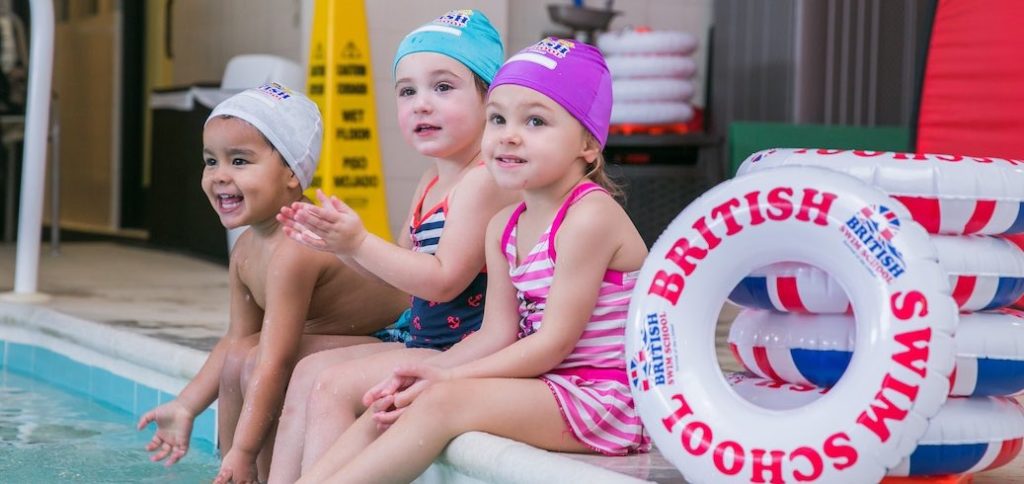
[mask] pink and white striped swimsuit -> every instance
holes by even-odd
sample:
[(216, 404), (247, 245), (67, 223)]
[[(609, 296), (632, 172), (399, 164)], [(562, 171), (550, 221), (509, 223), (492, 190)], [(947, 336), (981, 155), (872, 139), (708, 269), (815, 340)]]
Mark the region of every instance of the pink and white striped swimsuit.
[[(624, 343), (625, 325), (630, 298), (638, 273), (607, 270), (600, 288), (600, 293), (590, 319), (572, 353), (559, 365), (540, 377), (548, 385), (556, 399), (563, 417), (576, 438), (589, 447), (603, 454), (620, 455), (632, 452), (647, 452), (650, 448), (650, 439), (643, 428), (627, 383), (624, 359)], [(510, 277), (517, 290), (520, 303), (520, 338), (528, 336), (540, 328), (548, 294), (552, 283), (556, 258), (554, 242), (557, 231), (571, 205), (587, 194), (604, 189), (593, 183), (587, 182), (577, 186), (560, 208), (549, 227), (521, 264), (517, 266), (516, 230), (518, 219), (526, 207), (523, 203), (511, 214), (501, 241), (510, 266)]]

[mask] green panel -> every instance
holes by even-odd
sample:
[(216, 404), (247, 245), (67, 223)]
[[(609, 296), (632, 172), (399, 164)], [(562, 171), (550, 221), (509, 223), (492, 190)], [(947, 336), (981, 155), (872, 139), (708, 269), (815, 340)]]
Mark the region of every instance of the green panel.
[(735, 174), (742, 161), (754, 152), (771, 148), (812, 148), (857, 149), (888, 151), (908, 151), (910, 147), (910, 133), (908, 127), (898, 126), (870, 127), (852, 126), (800, 125), (785, 123), (751, 122), (735, 122), (730, 124), (728, 136), (730, 167), (730, 176)]

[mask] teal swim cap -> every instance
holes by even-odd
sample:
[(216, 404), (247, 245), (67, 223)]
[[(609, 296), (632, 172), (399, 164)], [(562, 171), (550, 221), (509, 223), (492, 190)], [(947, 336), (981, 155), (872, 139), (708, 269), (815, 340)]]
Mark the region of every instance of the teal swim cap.
[(399, 62), (405, 55), (421, 52), (433, 52), (448, 56), (462, 63), (483, 80), (489, 84), (504, 60), (504, 51), (500, 36), (487, 17), (480, 10), (451, 10), (433, 21), (414, 30), (405, 37), (397, 49), (393, 65), (393, 77)]

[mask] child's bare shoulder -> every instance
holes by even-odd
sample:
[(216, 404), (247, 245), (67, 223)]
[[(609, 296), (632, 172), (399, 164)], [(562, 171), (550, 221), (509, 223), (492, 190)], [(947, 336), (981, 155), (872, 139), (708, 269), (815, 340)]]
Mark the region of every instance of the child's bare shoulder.
[(490, 205), (496, 208), (505, 206), (519, 200), (520, 196), (518, 192), (501, 188), (497, 184), (486, 168), (481, 165), (468, 170), (458, 182), (457, 187), (453, 192), (450, 202), (473, 207), (477, 207)]
[(572, 233), (573, 237), (584, 240), (613, 242), (621, 236), (631, 236), (636, 233), (636, 229), (623, 208), (612, 196), (605, 192), (597, 192), (586, 195), (573, 204), (562, 223), (559, 233)]
[(458, 184), (461, 190), (475, 190), (479, 191), (492, 190), (504, 190), (498, 187), (493, 177), (485, 167), (481, 166), (475, 166), (467, 170)]
[(285, 275), (289, 277), (316, 277), (343, 264), (334, 254), (316, 250), (285, 237), (284, 239), (277, 242), (269, 259), (268, 272), (272, 272), (277, 275)]

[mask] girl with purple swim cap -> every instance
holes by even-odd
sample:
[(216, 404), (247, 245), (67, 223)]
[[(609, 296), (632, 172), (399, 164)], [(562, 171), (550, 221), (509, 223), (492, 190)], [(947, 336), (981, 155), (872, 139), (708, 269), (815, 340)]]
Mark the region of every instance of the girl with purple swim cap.
[[(489, 94), (482, 152), (499, 187), (518, 190), (525, 202), (502, 209), (489, 223), (485, 240), (489, 275), (488, 304), (481, 330), (448, 352), (477, 356), (457, 366), (441, 367), (428, 362), (409, 363), (396, 369), (392, 387), (396, 392), (382, 394), (372, 421), (364, 414), (332, 449), (334, 468), (318, 465), (309, 478), (358, 482), (408, 482), (419, 476), (455, 437), (467, 431), (483, 431), (554, 451), (618, 455), (649, 450), (651, 443), (634, 408), (624, 363), (624, 334), (630, 296), (648, 250), (626, 213), (606, 189), (601, 150), (607, 136), (611, 104), (611, 80), (603, 59), (595, 48), (575, 41), (547, 38), (510, 58), (495, 76)], [(367, 445), (355, 429), (388, 427), (372, 444)]]

